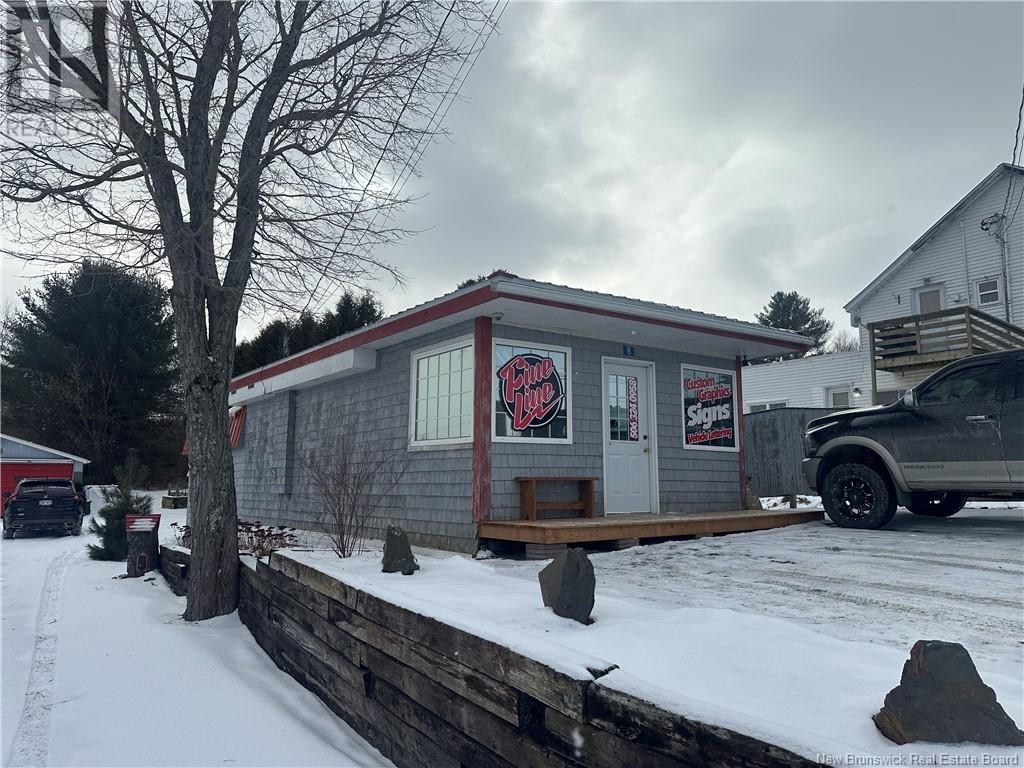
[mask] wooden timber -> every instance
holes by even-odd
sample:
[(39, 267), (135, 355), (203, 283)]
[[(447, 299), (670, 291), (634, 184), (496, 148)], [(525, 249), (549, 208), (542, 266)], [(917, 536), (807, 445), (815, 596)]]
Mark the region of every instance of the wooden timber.
[(538, 520), (486, 521), (478, 524), (480, 538), (538, 544), (578, 544), (625, 539), (666, 538), (741, 532), (776, 528), (822, 520), (823, 514), (820, 510), (787, 510), (773, 511), (751, 510), (745, 511), (682, 515), (648, 514), (615, 514), (600, 517)]

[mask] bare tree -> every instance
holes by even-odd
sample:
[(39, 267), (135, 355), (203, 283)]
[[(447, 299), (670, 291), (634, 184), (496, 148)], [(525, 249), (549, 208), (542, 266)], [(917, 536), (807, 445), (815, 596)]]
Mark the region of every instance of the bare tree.
[(358, 426), (358, 420), (352, 421), (342, 419), (342, 423), (346, 425), (326, 454), (311, 453), (307, 462), (308, 472), (321, 497), (319, 518), (321, 526), (331, 539), (334, 551), (340, 557), (349, 557), (361, 548), (371, 529), (378, 525), (382, 508), (390, 502), (407, 468), (407, 453), (403, 446), (388, 446), (363, 438), (364, 432)]
[(462, 64), (478, 49), (493, 18), (479, 5), (463, 0), (442, 5), (426, 0), (299, 0), (286, 4), (270, 0), (105, 2), (50, 7), (44, 0), (7, 0), (4, 85), (7, 115), (0, 187), (10, 255), (64, 265), (99, 252), (125, 266), (163, 274), (171, 286), (190, 448), (189, 469), (194, 540), (186, 618), (196, 620), (232, 611), (237, 603), (237, 521), (232, 460), (228, 443), (227, 402), (239, 311), (247, 301), (295, 310), (339, 285), (357, 285), (371, 275), (397, 273), (370, 255), (369, 247), (403, 234), (374, 223), (399, 203), (395, 183), (414, 161)]
[(859, 336), (853, 332), (848, 330), (844, 330), (835, 334), (826, 347), (826, 353), (849, 352), (860, 351), (860, 343)]

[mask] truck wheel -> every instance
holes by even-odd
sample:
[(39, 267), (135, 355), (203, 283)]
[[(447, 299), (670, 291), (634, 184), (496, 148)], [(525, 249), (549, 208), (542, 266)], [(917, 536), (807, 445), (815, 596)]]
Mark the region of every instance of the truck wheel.
[(949, 517), (962, 510), (967, 500), (967, 495), (959, 493), (948, 492), (933, 494), (913, 494), (911, 499), (910, 510), (915, 515), (934, 517)]
[(822, 501), (825, 510), (831, 520), (841, 527), (864, 529), (877, 529), (886, 525), (894, 516), (896, 508), (895, 496), (884, 476), (873, 467), (860, 463), (843, 463), (832, 468), (826, 475), (823, 482)]
[(80, 536), (82, 533), (82, 520), (80, 517), (76, 524), (72, 527), (71, 531), (71, 535), (76, 536)]

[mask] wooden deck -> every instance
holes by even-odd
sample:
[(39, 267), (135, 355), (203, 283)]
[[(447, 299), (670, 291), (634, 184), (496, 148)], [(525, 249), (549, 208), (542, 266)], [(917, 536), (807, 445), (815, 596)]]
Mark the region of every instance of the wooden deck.
[(824, 514), (819, 510), (751, 510), (744, 511), (683, 515), (649, 514), (617, 514), (592, 518), (567, 518), (540, 520), (489, 521), (479, 523), (479, 538), (537, 544), (575, 544), (624, 539), (665, 538), (751, 531), (782, 527), (821, 520)]

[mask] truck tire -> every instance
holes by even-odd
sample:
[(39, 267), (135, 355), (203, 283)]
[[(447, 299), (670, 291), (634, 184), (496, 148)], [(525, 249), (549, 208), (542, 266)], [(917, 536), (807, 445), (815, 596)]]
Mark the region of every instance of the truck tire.
[(913, 494), (909, 510), (916, 515), (945, 518), (953, 515), (962, 510), (967, 500), (966, 494), (951, 492), (931, 494)]
[(825, 511), (831, 520), (841, 527), (861, 529), (878, 529), (890, 522), (896, 512), (896, 499), (886, 477), (873, 467), (863, 463), (849, 462), (837, 465), (828, 471), (823, 481), (822, 500)]
[(82, 528), (83, 522), (82, 518), (79, 518), (76, 524), (72, 527), (71, 531), (71, 535), (76, 536), (80, 536), (82, 533)]
[(4, 527), (2, 535), (4, 539), (14, 539), (14, 529), (8, 529)]

